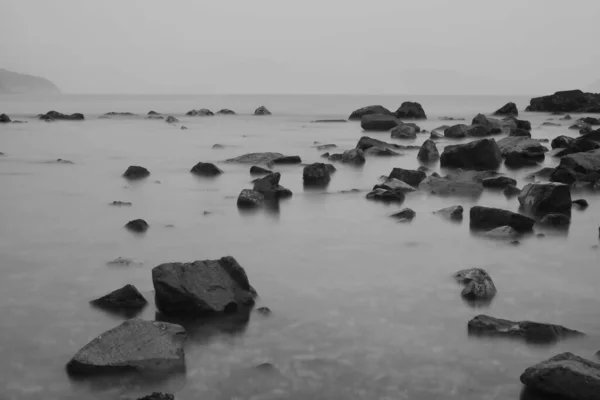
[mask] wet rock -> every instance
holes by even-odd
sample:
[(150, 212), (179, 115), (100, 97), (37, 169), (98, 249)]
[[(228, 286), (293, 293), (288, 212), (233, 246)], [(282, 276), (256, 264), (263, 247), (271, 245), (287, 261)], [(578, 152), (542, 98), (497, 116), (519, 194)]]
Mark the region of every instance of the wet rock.
[(305, 167), (303, 170), (303, 180), (305, 184), (309, 184), (320, 185), (329, 183), (331, 178), (330, 176), (332, 169), (335, 170), (334, 166), (330, 164), (319, 163), (315, 163)]
[(98, 307), (110, 310), (133, 309), (137, 310), (146, 306), (148, 302), (135, 286), (128, 284), (123, 287), (97, 299), (90, 301), (90, 303)]
[(553, 139), (551, 143), (551, 147), (552, 149), (559, 148), (566, 148), (573, 144), (575, 142), (575, 138), (570, 137), (568, 136), (562, 135)]
[(253, 175), (259, 175), (270, 174), (273, 172), (269, 170), (258, 166), (252, 166), (250, 169), (250, 174)]
[(472, 229), (477, 229), (490, 230), (498, 227), (509, 226), (520, 232), (531, 231), (535, 221), (528, 217), (506, 210), (495, 208), (475, 206), (470, 209), (470, 225)]
[(178, 325), (168, 323), (135, 319), (129, 319), (118, 326), (102, 334), (83, 347), (67, 364), (67, 371), (72, 374), (93, 374), (126, 370), (163, 370), (183, 368), (185, 364), (183, 346), (186, 336), (185, 329)]
[(411, 186), (416, 187), (426, 178), (426, 173), (422, 171), (414, 170), (408, 170), (400, 168), (394, 168), (389, 175), (389, 178), (392, 178), (400, 180), (406, 183)]
[(466, 144), (446, 146), (441, 156), (440, 161), (442, 167), (453, 167), (458, 168), (479, 170), (494, 169), (498, 168), (501, 162), (501, 153), (499, 148), (494, 139), (480, 139)]
[(388, 148), (387, 148), (370, 147), (364, 151), (364, 155), (381, 156), (385, 157), (396, 156), (400, 156), (401, 154), (394, 151)]
[(176, 118), (172, 116), (167, 116), (165, 120), (166, 123), (171, 124), (179, 123), (179, 120)]
[(512, 122), (515, 124), (517, 129), (519, 129), (529, 131), (532, 129), (530, 121), (524, 120), (520, 120), (516, 118), (513, 116), (508, 116), (502, 120), (504, 124), (509, 124)]
[(50, 111), (45, 114), (38, 115), (38, 118), (42, 120), (83, 120), (85, 119), (84, 115), (80, 113), (76, 113), (69, 115), (65, 114), (55, 111)]
[(391, 215), (391, 217), (398, 219), (401, 221), (410, 221), (415, 218), (416, 214), (416, 212), (409, 208), (405, 208), (399, 212)]
[(540, 222), (541, 224), (556, 227), (566, 227), (570, 225), (570, 217), (564, 214), (555, 213), (551, 213), (545, 215)]
[(485, 315), (479, 315), (468, 322), (469, 333), (480, 335), (491, 336), (522, 337), (528, 342), (545, 343), (550, 343), (573, 336), (579, 336), (584, 335), (580, 332), (571, 330), (562, 326), (549, 324), (526, 321), (519, 321), (519, 322), (496, 318)]
[(462, 124), (458, 124), (450, 127), (447, 127), (444, 131), (444, 137), (451, 138), (463, 138), (467, 136), (467, 131), (469, 127), (466, 125)]
[(217, 260), (207, 260), (184, 263), (177, 262), (162, 264), (152, 269), (152, 278), (155, 291), (155, 297), (157, 308), (167, 315), (198, 316), (214, 313), (228, 313), (253, 305), (256, 293), (250, 285), (245, 271), (232, 256), (228, 256)]
[(358, 149), (352, 149), (345, 152), (341, 154), (334, 154), (329, 157), (329, 160), (352, 164), (357, 165), (361, 165), (365, 163), (365, 159), (363, 150)]
[(583, 199), (575, 199), (577, 200), (573, 200), (572, 203), (574, 205), (576, 205), (583, 209), (588, 207), (589, 204), (588, 204), (587, 200)]
[(557, 395), (566, 398), (580, 400), (597, 400), (600, 392), (600, 364), (588, 360), (577, 356), (571, 353), (562, 353), (531, 367), (526, 369), (520, 377), (520, 381), (529, 388), (545, 394), (553, 396)]
[(400, 139), (416, 139), (417, 134), (416, 130), (412, 127), (408, 125), (403, 124), (392, 129), (391, 133), (391, 137), (393, 138)]
[(518, 110), (516, 104), (513, 102), (509, 102), (496, 111), (495, 110), (494, 115), (512, 115), (517, 116), (518, 114)]
[(439, 152), (436, 145), (432, 140), (428, 139), (422, 145), (417, 155), (419, 161), (427, 163), (437, 161), (440, 157)]
[[(471, 125), (479, 125), (485, 128), (487, 134), (489, 135), (494, 134), (498, 134), (503, 132), (503, 126), (507, 123), (495, 118), (488, 117), (482, 114), (479, 114), (473, 118)], [(516, 124), (514, 124), (514, 128), (516, 128)], [(509, 133), (508, 131), (504, 133)]]
[(257, 308), (256, 311), (257, 312), (262, 315), (267, 317), (268, 316), (272, 315), (272, 311), (267, 307), (259, 307), (261, 308)]
[(403, 102), (399, 108), (398, 108), (394, 114), (396, 118), (403, 119), (426, 119), (427, 117), (423, 108), (418, 102)]
[(132, 203), (130, 202), (117, 201), (113, 201), (110, 205), (115, 206), (132, 206)]
[(122, 176), (126, 178), (131, 180), (142, 179), (147, 177), (151, 174), (150, 173), (146, 168), (139, 166), (129, 166)]
[(502, 155), (505, 156), (511, 152), (523, 152), (539, 154), (543, 158), (545, 152), (549, 150), (537, 141), (526, 137), (514, 136), (510, 136), (504, 138), (497, 141), (497, 144), (500, 149)]
[(521, 193), (521, 189), (513, 185), (509, 185), (504, 188), (503, 193), (507, 198), (511, 198), (517, 196)]
[(325, 145), (320, 145), (316, 146), (316, 149), (320, 151), (327, 150), (335, 148), (337, 148), (337, 145), (333, 144), (323, 144)]
[(186, 115), (187, 116), (214, 116), (214, 113), (208, 109), (204, 108), (203, 109), (195, 110), (193, 109), (187, 112)]
[(248, 189), (243, 189), (239, 195), (237, 201), (237, 206), (241, 208), (251, 208), (258, 207), (262, 205), (264, 201), (264, 195), (256, 191)]
[(402, 193), (407, 193), (416, 191), (416, 188), (406, 183), (401, 180), (393, 178), (387, 178), (383, 183), (373, 186), (373, 190), (379, 189), (392, 190), (398, 190), (404, 192)]
[(600, 95), (589, 93), (585, 93), (580, 90), (557, 91), (555, 94), (531, 99), (530, 104), (527, 108), (526, 111), (565, 112), (574, 112), (587, 113), (600, 112)]
[(518, 128), (516, 130), (511, 132), (509, 135), (510, 136), (523, 137), (531, 138), (531, 133), (527, 130), (526, 130)]
[(164, 393), (158, 392), (153, 392), (152, 394), (136, 399), (139, 400), (175, 400), (174, 396), (171, 394)]
[(388, 190), (379, 188), (381, 189), (376, 189), (368, 193), (366, 196), (367, 199), (382, 201), (387, 202), (393, 202), (402, 203), (405, 199), (405, 194), (400, 190)]
[(496, 295), (497, 290), (491, 278), (487, 272), (480, 268), (472, 268), (459, 271), (452, 276), (457, 280), (457, 281), (465, 286), (461, 293), (462, 296), (471, 300), (482, 300), (491, 299)]
[(286, 198), (292, 196), (292, 192), (290, 190), (278, 185), (281, 177), (281, 173), (273, 173), (261, 178), (260, 178), (255, 182), (253, 190), (263, 194), (267, 198)]
[(486, 178), (482, 180), (482, 186), (490, 188), (504, 188), (508, 186), (516, 186), (517, 183), (516, 180), (505, 176), (498, 176), (496, 177)]
[(11, 121), (10, 117), (8, 115), (4, 114), (0, 114), (0, 123), (10, 123)]
[(532, 183), (525, 186), (518, 198), (519, 202), (526, 210), (535, 214), (542, 215), (547, 213), (560, 212), (570, 213), (572, 199), (571, 198), (570, 189), (567, 185), (552, 183)]
[(537, 166), (539, 161), (543, 161), (544, 157), (543, 152), (540, 156), (540, 153), (531, 153), (524, 151), (511, 151), (505, 155), (505, 165), (510, 168), (518, 168), (532, 166)]
[(389, 131), (398, 126), (400, 122), (392, 115), (380, 114), (370, 114), (362, 117), (361, 122), (361, 126), (363, 130), (368, 131)]
[(209, 177), (218, 176), (224, 172), (214, 164), (210, 163), (199, 162), (192, 168), (190, 172), (196, 175), (201, 176)]
[(269, 152), (265, 152), (263, 153), (251, 153), (240, 156), (230, 159), (226, 160), (227, 162), (234, 163), (264, 164), (267, 164), (271, 162), (275, 159), (283, 157), (284, 155), (279, 153)]
[(284, 156), (282, 157), (276, 158), (271, 161), (272, 164), (280, 165), (285, 164), (300, 164), (302, 161), (300, 157), (298, 156)]
[(237, 114), (233, 111), (229, 109), (221, 109), (215, 114), (220, 115), (234, 115)]
[(455, 205), (457, 206), (453, 206), (441, 209), (435, 212), (434, 213), (434, 214), (438, 214), (450, 219), (455, 220), (462, 220), (463, 218), (463, 207), (460, 205)]
[(138, 219), (130, 221), (125, 225), (127, 229), (138, 233), (142, 233), (146, 231), (149, 227), (148, 223), (142, 219)]
[(490, 230), (483, 233), (483, 236), (495, 239), (511, 239), (519, 236), (519, 232), (518, 232), (513, 228), (509, 226), (501, 226)]
[(261, 106), (254, 111), (254, 115), (260, 116), (271, 115), (273, 114), (266, 108), (267, 107)]
[(386, 108), (380, 105), (373, 105), (358, 109), (352, 112), (350, 116), (349, 115), (349, 120), (361, 120), (363, 116), (375, 114), (388, 115), (392, 115), (392, 112)]

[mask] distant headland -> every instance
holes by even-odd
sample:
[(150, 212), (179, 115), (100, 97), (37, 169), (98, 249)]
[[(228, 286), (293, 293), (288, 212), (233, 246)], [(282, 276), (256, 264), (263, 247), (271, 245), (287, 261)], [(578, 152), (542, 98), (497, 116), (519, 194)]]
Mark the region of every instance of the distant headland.
[(40, 77), (13, 72), (5, 69), (0, 68), (0, 94), (60, 94), (61, 92), (59, 88), (53, 83), (47, 79)]

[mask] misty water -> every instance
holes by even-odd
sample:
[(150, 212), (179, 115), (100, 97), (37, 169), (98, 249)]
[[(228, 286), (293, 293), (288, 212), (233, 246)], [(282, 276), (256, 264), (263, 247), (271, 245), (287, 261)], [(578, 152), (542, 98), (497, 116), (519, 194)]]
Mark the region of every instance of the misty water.
[[(566, 231), (535, 227), (535, 233), (520, 238), (520, 245), (483, 238), (469, 230), (468, 209), (476, 204), (518, 211), (518, 200), (488, 189), (478, 198), (439, 197), (422, 192), (410, 193), (402, 205), (368, 201), (364, 194), (394, 167), (417, 169), (416, 150), (406, 150), (401, 157), (368, 157), (364, 167), (336, 164), (337, 171), (326, 189), (303, 189), (301, 164), (273, 168), (282, 174), (281, 184), (295, 193), (277, 206), (251, 213), (238, 211), (235, 200), (242, 189), (252, 187), (249, 165), (222, 163), (229, 158), (252, 152), (272, 151), (301, 156), (304, 164), (323, 161), (313, 143), (335, 143), (340, 150), (353, 148), (362, 135), (400, 144), (421, 144), (430, 134), (419, 134), (415, 141), (391, 139), (389, 133), (364, 133), (358, 122), (317, 124), (310, 121), (326, 118), (346, 118), (355, 108), (378, 103), (393, 109), (407, 99), (421, 102), (429, 120), (416, 122), (426, 131), (448, 122), (437, 120), (442, 116), (472, 118), (479, 112), (490, 113), (512, 99), (523, 111), (529, 97), (322, 96), (98, 96), (0, 97), (0, 111), (28, 123), (0, 125), (0, 244), (0, 399), (133, 399), (156, 390), (175, 393), (178, 399), (518, 399), (521, 394), (520, 374), (527, 367), (565, 350), (593, 360), (600, 347), (600, 303), (597, 287), (600, 277), (598, 238), (600, 196), (591, 192), (572, 192), (573, 199), (584, 197), (591, 205), (585, 210), (573, 209), (571, 227)], [(166, 376), (125, 375), (71, 380), (63, 366), (89, 340), (121, 323), (125, 317), (93, 309), (87, 302), (131, 282), (140, 289), (151, 304), (137, 317), (155, 319), (150, 269), (164, 262), (212, 259), (233, 255), (245, 269), (259, 296), (258, 305), (270, 307), (274, 315), (235, 316), (187, 324), (186, 371)], [(498, 338), (469, 337), (466, 322), (480, 313), (513, 320), (531, 320), (564, 325), (588, 336), (543, 346)], [(455, 271), (475, 266), (488, 270), (499, 291), (492, 304), (475, 307), (460, 298), (461, 287), (451, 278)], [(563, 120), (560, 127), (540, 126), (551, 115), (522, 112), (519, 118), (532, 121), (532, 138), (551, 139), (561, 134), (577, 136)], [(33, 116), (50, 110), (85, 113), (86, 121), (40, 122)], [(188, 171), (199, 161), (216, 163), (225, 173), (215, 179), (197, 178)], [(462, 223), (451, 222), (431, 212), (460, 203), (466, 210)], [(129, 165), (141, 165), (152, 171), (149, 179), (132, 183), (120, 177)], [(184, 117), (186, 111), (205, 107), (214, 111), (229, 107), (239, 116)], [(124, 230), (123, 224), (138, 217), (147, 220), (151, 228), (142, 236)], [(180, 118), (178, 126), (142, 118), (150, 109)], [(418, 213), (412, 223), (399, 223), (388, 216), (408, 206)], [(525, 186), (524, 177), (540, 167), (509, 170), (499, 169)], [(139, 117), (98, 119), (109, 111), (138, 113)], [(130, 266), (106, 265), (120, 255), (138, 261)], [(251, 116), (254, 109), (263, 104), (274, 113), (269, 117)], [(133, 202), (131, 207), (108, 206), (114, 200)], [(440, 139), (437, 148), (461, 141)], [(548, 156), (543, 166), (555, 166), (558, 160)], [(72, 166), (52, 162), (58, 158), (73, 161)], [(443, 174), (437, 163), (428, 167)], [(276, 368), (256, 367), (264, 363), (271, 363)], [(362, 192), (340, 193), (355, 188)]]

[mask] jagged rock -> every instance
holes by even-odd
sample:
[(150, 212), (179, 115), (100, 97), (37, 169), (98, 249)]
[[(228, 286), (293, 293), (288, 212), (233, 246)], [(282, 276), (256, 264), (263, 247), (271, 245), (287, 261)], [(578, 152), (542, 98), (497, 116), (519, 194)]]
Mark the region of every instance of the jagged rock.
[(404, 193), (400, 190), (388, 190), (379, 188), (381, 189), (376, 189), (368, 193), (366, 196), (367, 199), (377, 200), (387, 202), (395, 202), (402, 203), (405, 199)]
[(345, 152), (341, 154), (334, 154), (329, 157), (329, 160), (334, 161), (338, 161), (344, 163), (348, 163), (357, 165), (361, 165), (365, 163), (365, 159), (363, 150), (357, 149), (352, 149)]
[(587, 200), (583, 199), (577, 199), (572, 201), (572, 204), (576, 205), (583, 209), (588, 207), (589, 204), (588, 204)]
[(551, 143), (551, 147), (552, 149), (559, 148), (566, 148), (573, 144), (574, 143), (576, 139), (568, 136), (562, 135), (553, 139)]
[(496, 239), (512, 239), (519, 236), (519, 232), (518, 232), (513, 228), (509, 226), (501, 226), (490, 230), (483, 233), (483, 236)]
[(466, 137), (468, 128), (470, 128), (466, 125), (462, 124), (458, 124), (450, 127), (447, 127), (444, 131), (444, 137), (453, 138), (462, 138)]
[(411, 221), (416, 216), (416, 212), (409, 208), (405, 208), (399, 212), (391, 215), (391, 217), (396, 218), (403, 222), (404, 221)]
[(518, 198), (519, 202), (526, 210), (535, 214), (543, 214), (555, 212), (570, 212), (572, 199), (569, 186), (563, 184), (549, 183), (532, 183), (525, 186)]
[(220, 115), (234, 115), (237, 114), (233, 111), (229, 109), (221, 109), (215, 114)]
[(529, 388), (552, 396), (557, 395), (570, 399), (583, 400), (597, 400), (600, 392), (600, 364), (588, 360), (577, 356), (571, 353), (562, 353), (538, 364), (526, 369), (520, 377), (520, 381)]
[(80, 113), (75, 113), (70, 115), (59, 113), (61, 112), (54, 111), (50, 111), (45, 114), (38, 115), (38, 118), (42, 120), (83, 120), (85, 119), (84, 115)]
[(448, 207), (437, 211), (433, 214), (438, 214), (450, 219), (455, 220), (462, 220), (463, 218), (463, 208), (460, 204), (455, 206)]
[(589, 93), (585, 93), (580, 90), (558, 91), (555, 94), (531, 99), (530, 104), (525, 111), (565, 112), (572, 112), (587, 113), (600, 112), (600, 95)]
[(416, 191), (416, 188), (406, 183), (401, 180), (393, 178), (387, 178), (383, 183), (375, 185), (372, 190), (382, 189), (389, 190), (398, 190), (404, 192), (402, 193), (407, 193)]
[(329, 183), (331, 171), (335, 171), (335, 167), (330, 164), (319, 163), (315, 163), (305, 167), (303, 170), (303, 180), (305, 184), (313, 184), (317, 185)]
[(165, 120), (166, 123), (171, 124), (179, 123), (179, 120), (176, 118), (172, 116), (167, 116)]
[(274, 159), (270, 162), (273, 164), (300, 164), (302, 161), (300, 157), (298, 156), (283, 156)]
[(517, 183), (516, 180), (505, 176), (498, 176), (494, 177), (486, 178), (482, 180), (482, 186), (490, 188), (504, 188), (508, 186), (516, 186)]
[(482, 300), (491, 299), (496, 295), (497, 290), (491, 278), (487, 272), (480, 268), (472, 268), (459, 271), (452, 276), (457, 280), (457, 281), (465, 286), (461, 293), (463, 297), (473, 300)]
[(259, 175), (270, 174), (273, 172), (269, 170), (258, 166), (252, 166), (250, 169), (250, 174), (253, 175)]
[(255, 182), (253, 190), (263, 194), (267, 198), (284, 198), (292, 196), (292, 192), (290, 190), (278, 185), (281, 177), (281, 173), (273, 173), (261, 178), (260, 178)]
[(411, 186), (416, 187), (426, 178), (426, 173), (422, 171), (414, 170), (408, 170), (400, 168), (394, 168), (389, 175), (389, 178), (392, 178), (400, 180), (406, 183)]
[(139, 400), (173, 400), (175, 399), (173, 395), (172, 394), (157, 392), (153, 392), (152, 394), (136, 399)]
[(284, 155), (279, 153), (269, 152), (265, 152), (263, 153), (251, 153), (240, 156), (230, 159), (226, 160), (227, 162), (234, 163), (264, 164), (267, 164), (271, 162), (275, 159), (283, 157)]
[(137, 219), (135, 220), (129, 221), (125, 226), (126, 228), (130, 230), (138, 233), (142, 233), (146, 231), (149, 227), (148, 223), (142, 219)]
[(83, 347), (67, 364), (67, 371), (72, 374), (90, 374), (128, 370), (165, 370), (178, 368), (183, 368), (185, 364), (183, 346), (186, 336), (186, 332), (184, 328), (178, 325), (162, 322), (129, 319), (118, 326), (102, 334)]
[(414, 102), (403, 102), (399, 108), (398, 108), (394, 114), (396, 118), (403, 119), (426, 119), (427, 117), (421, 104)]
[(392, 129), (391, 133), (391, 137), (393, 138), (400, 139), (416, 139), (417, 133), (415, 129), (411, 126), (404, 124), (396, 127)]
[(97, 299), (90, 301), (90, 303), (98, 307), (111, 310), (130, 309), (140, 309), (146, 306), (148, 302), (135, 286), (128, 284), (123, 287)]
[(375, 114), (389, 115), (393, 115), (391, 111), (384, 107), (380, 105), (373, 105), (358, 109), (352, 112), (348, 119), (351, 120), (361, 120), (363, 116)]
[(228, 256), (217, 260), (207, 260), (184, 263), (177, 262), (162, 264), (152, 269), (152, 278), (155, 291), (156, 306), (162, 312), (168, 315), (197, 316), (214, 313), (225, 313), (234, 312), (241, 308), (253, 306), (256, 293), (250, 285), (245, 271), (232, 256)]
[(196, 175), (208, 177), (218, 176), (224, 172), (214, 164), (210, 163), (199, 162), (189, 171)]
[(125, 172), (124, 171), (123, 177), (132, 180), (138, 179), (142, 179), (147, 177), (151, 174), (150, 173), (146, 168), (139, 166), (129, 166)]
[(494, 169), (498, 168), (501, 162), (501, 153), (499, 148), (494, 139), (480, 139), (466, 144), (446, 146), (441, 156), (440, 161), (442, 167), (453, 167), (458, 168), (479, 170)]
[(254, 115), (261, 116), (268, 115), (272, 115), (272, 114), (267, 108), (263, 106), (259, 106), (254, 112)]
[(509, 226), (520, 232), (531, 231), (535, 221), (528, 217), (506, 210), (495, 208), (475, 206), (470, 209), (470, 225), (472, 229), (477, 229), (490, 230), (498, 227)]
[(362, 117), (361, 122), (361, 126), (363, 130), (368, 131), (389, 131), (399, 125), (400, 122), (392, 115), (382, 114), (370, 114)]
[(571, 330), (562, 326), (528, 321), (511, 321), (492, 317), (485, 315), (479, 315), (468, 322), (469, 333), (480, 335), (491, 336), (523, 337), (527, 342), (548, 343), (555, 342), (559, 340), (574, 336), (583, 336), (581, 332)]
[(513, 185), (509, 185), (504, 188), (503, 193), (507, 198), (511, 198), (517, 196), (521, 193), (521, 189)]
[(248, 189), (243, 189), (239, 195), (237, 201), (237, 206), (243, 208), (251, 208), (260, 206), (264, 201), (264, 195), (256, 191)]
[(115, 206), (132, 206), (132, 203), (130, 202), (117, 201), (113, 201), (110, 205)]
[(418, 153), (417, 158), (422, 162), (428, 163), (430, 162), (437, 161), (440, 157), (439, 152), (436, 145), (432, 140), (428, 139), (422, 145)]
[(8, 115), (4, 114), (0, 114), (0, 123), (10, 123), (11, 121), (10, 117)]
[(512, 115), (517, 116), (518, 114), (518, 110), (516, 104), (513, 102), (509, 102), (495, 112), (494, 115)]

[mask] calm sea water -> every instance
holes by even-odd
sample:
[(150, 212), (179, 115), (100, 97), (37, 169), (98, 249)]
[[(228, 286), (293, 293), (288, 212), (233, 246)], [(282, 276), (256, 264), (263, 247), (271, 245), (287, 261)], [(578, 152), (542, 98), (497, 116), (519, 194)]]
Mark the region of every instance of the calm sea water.
[[(0, 399), (129, 399), (158, 390), (176, 393), (178, 399), (518, 399), (522, 388), (518, 377), (526, 367), (560, 352), (570, 351), (592, 359), (600, 346), (600, 299), (596, 288), (600, 278), (598, 240), (600, 197), (592, 193), (573, 193), (574, 198), (585, 197), (591, 205), (586, 211), (574, 210), (569, 231), (543, 231), (546, 237), (526, 236), (519, 246), (483, 239), (468, 231), (468, 208), (475, 204), (518, 210), (517, 198), (508, 200), (499, 192), (487, 191), (478, 199), (442, 198), (420, 193), (409, 194), (403, 206), (366, 201), (365, 193), (394, 167), (417, 168), (416, 150), (394, 158), (369, 158), (363, 168), (340, 165), (328, 188), (320, 191), (302, 189), (302, 166), (281, 166), (282, 184), (295, 193), (278, 208), (249, 214), (238, 211), (235, 199), (242, 188), (252, 188), (247, 165), (218, 164), (226, 173), (215, 179), (198, 179), (188, 172), (197, 161), (215, 162), (253, 151), (272, 151), (301, 156), (305, 163), (321, 161), (313, 142), (334, 143), (341, 149), (353, 148), (363, 133), (358, 123), (312, 124), (317, 118), (346, 118), (354, 108), (380, 103), (394, 109), (404, 100), (421, 101), (430, 119), (418, 124), (428, 131), (444, 123), (439, 116), (472, 118), (478, 112), (491, 112), (512, 99), (523, 110), (529, 98), (426, 96), (73, 96), (54, 97), (0, 97), (0, 111), (29, 123), (0, 125), (0, 232)], [(187, 371), (168, 377), (123, 376), (70, 380), (63, 367), (75, 352), (98, 334), (119, 324), (124, 319), (89, 307), (88, 301), (131, 282), (152, 300), (151, 268), (163, 262), (218, 258), (227, 255), (237, 257), (260, 296), (259, 303), (274, 310), (270, 319), (252, 313), (249, 319), (223, 319), (186, 326), (191, 333), (185, 348)], [(515, 320), (529, 319), (560, 324), (588, 333), (588, 337), (548, 346), (532, 346), (519, 341), (474, 338), (467, 335), (467, 321), (479, 313)], [(473, 266), (487, 269), (500, 291), (491, 305), (475, 309), (461, 299), (460, 288), (450, 277), (455, 271)], [(97, 119), (107, 111), (145, 113), (150, 110), (175, 115), (189, 130), (141, 118)], [(521, 118), (532, 121), (534, 139), (574, 133), (562, 127), (539, 127), (548, 115), (522, 113)], [(66, 113), (83, 112), (87, 121), (41, 123), (31, 116), (54, 109)], [(149, 179), (132, 185), (119, 177), (128, 165), (143, 165), (153, 173)], [(457, 204), (465, 206), (465, 221), (454, 224), (431, 213), (440, 208)], [(186, 110), (232, 108), (239, 116), (184, 117)], [(152, 228), (142, 237), (127, 232), (122, 225), (134, 218), (145, 218)], [(387, 216), (407, 206), (418, 213), (413, 223), (399, 224)], [(107, 266), (107, 262), (119, 256), (133, 258), (141, 263), (127, 267)], [(253, 117), (252, 110), (263, 103), (275, 114), (270, 117)], [(525, 185), (524, 176), (533, 170), (503, 171)], [(116, 208), (107, 205), (114, 200), (132, 201), (133, 207)], [(151, 305), (139, 317), (153, 319), (156, 311)], [(403, 144), (421, 144), (429, 135), (421, 135)], [(58, 158), (72, 160), (73, 166), (51, 163)], [(372, 137), (390, 141), (389, 133), (371, 133)], [(254, 368), (266, 361), (278, 369)], [(546, 166), (555, 165), (558, 160), (546, 157)], [(337, 193), (355, 187), (362, 193)], [(216, 142), (225, 146), (221, 151), (211, 149)], [(439, 140), (440, 151), (449, 141)]]

